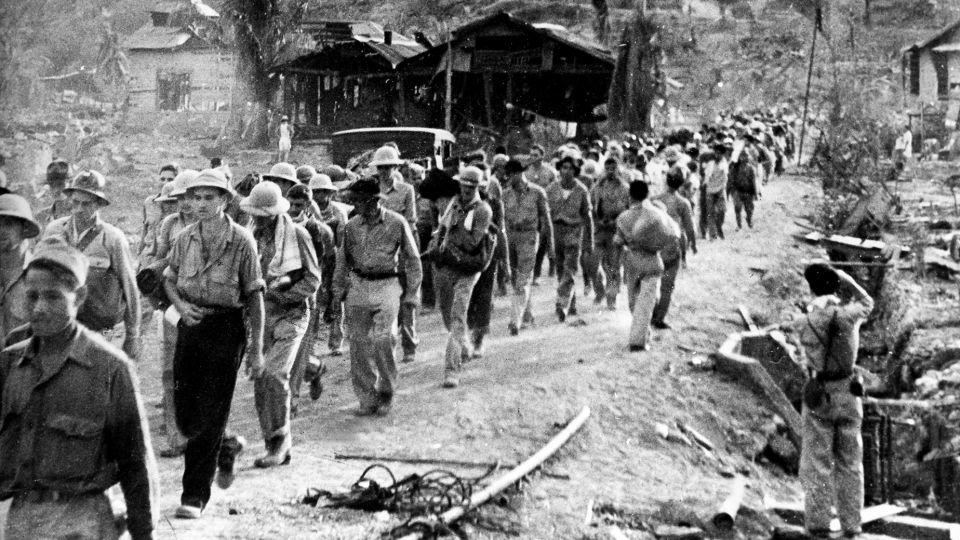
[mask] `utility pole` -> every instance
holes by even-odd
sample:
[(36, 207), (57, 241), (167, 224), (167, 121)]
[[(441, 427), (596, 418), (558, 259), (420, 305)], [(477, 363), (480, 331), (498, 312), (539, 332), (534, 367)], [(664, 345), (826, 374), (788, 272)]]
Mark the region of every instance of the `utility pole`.
[(452, 131), (452, 94), (453, 62), (452, 35), (446, 22), (444, 26), (447, 40), (447, 47), (445, 73), (445, 102), (444, 100), (445, 111), (444, 124), (447, 131)]
[(811, 44), (810, 54), (804, 99), (803, 114), (801, 120), (801, 127), (800, 138), (798, 147), (797, 162), (798, 166), (801, 163), (804, 143), (807, 119), (809, 99), (812, 77), (812, 73), (814, 62), (817, 33), (819, 25), (819, 21), (821, 20), (819, 7), (817, 13), (813, 26), (813, 34)]

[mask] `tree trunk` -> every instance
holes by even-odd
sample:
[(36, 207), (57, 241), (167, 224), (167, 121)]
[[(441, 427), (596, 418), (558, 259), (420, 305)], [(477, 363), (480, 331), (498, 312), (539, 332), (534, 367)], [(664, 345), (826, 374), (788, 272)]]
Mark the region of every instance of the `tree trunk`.
[(608, 108), (610, 120), (622, 130), (637, 133), (651, 131), (651, 113), (654, 101), (663, 94), (662, 89), (661, 62), (662, 57), (659, 41), (659, 27), (640, 10), (632, 21), (624, 30), (619, 49), (620, 51), (614, 71), (610, 88)]

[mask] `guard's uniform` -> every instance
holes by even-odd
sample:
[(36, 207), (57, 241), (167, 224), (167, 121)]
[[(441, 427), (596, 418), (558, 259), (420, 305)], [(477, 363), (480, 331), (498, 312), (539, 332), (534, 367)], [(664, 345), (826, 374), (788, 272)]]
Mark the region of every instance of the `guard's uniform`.
[(566, 314), (571, 307), (575, 307), (575, 277), (579, 267), (584, 242), (592, 248), (594, 241), (594, 231), (590, 198), (587, 188), (578, 180), (574, 179), (569, 188), (565, 187), (562, 180), (552, 183), (546, 190), (547, 197), (553, 222), (558, 283), (556, 305), (558, 313)]
[(250, 231), (223, 215), (227, 228), (214, 245), (205, 246), (198, 223), (191, 224), (176, 238), (168, 257), (168, 266), (164, 273), (166, 278), (173, 281), (182, 299), (206, 310), (206, 314), (198, 324), (189, 327), (180, 320), (174, 362), (174, 396), (178, 427), (187, 439), (181, 504), (203, 508), (210, 498), (210, 490), (231, 405), (237, 374), (246, 344), (246, 331), (242, 312), (249, 295), (264, 289), (256, 244)]
[[(629, 207), (630, 201), (628, 184), (618, 175), (604, 174), (592, 189), (591, 195), (596, 223), (595, 243), (606, 282), (604, 291), (607, 302), (608, 308), (612, 309), (615, 305), (617, 295), (621, 285), (622, 274), (621, 269), (622, 264), (621, 255), (622, 248), (613, 244), (613, 238), (616, 231), (616, 221), (618, 216)], [(601, 300), (601, 296), (594, 299), (598, 304)]]
[(156, 519), (156, 470), (146, 418), (135, 381), (134, 369), (123, 353), (96, 334), (76, 324), (61, 335), (48, 339), (48, 350), (42, 350), (36, 337), (9, 347), (0, 354), (0, 447), (4, 450), (0, 465), (0, 499), (13, 499), (6, 526), (6, 538), (119, 538), (106, 490), (119, 482), (126, 500), (128, 529), (134, 539), (151, 538)]
[(804, 402), (802, 409), (802, 444), (799, 475), (805, 496), (805, 526), (809, 532), (828, 532), (832, 517), (831, 507), (836, 504), (837, 514), (843, 531), (853, 533), (860, 531), (864, 486), (863, 452), (861, 430), (863, 415), (861, 398), (851, 393), (851, 383), (859, 346), (859, 329), (872, 310), (874, 302), (867, 294), (859, 291), (849, 303), (841, 305), (834, 295), (817, 297), (810, 305), (809, 312), (796, 320), (790, 327), (799, 337), (808, 367), (824, 381), (826, 395), (821, 404), (813, 409)]
[(511, 329), (519, 329), (522, 320), (532, 320), (530, 292), (536, 254), (542, 230), (546, 232), (549, 242), (553, 242), (553, 229), (545, 191), (540, 187), (523, 178), (519, 188), (511, 184), (504, 189), (503, 196), (505, 222), (510, 246), (509, 256), (514, 280), (514, 293), (512, 305)]
[(407, 281), (407, 292), (404, 296), (404, 301), (415, 302), (422, 278), (422, 269), (418, 250), (410, 227), (401, 215), (381, 207), (373, 220), (357, 214), (344, 227), (342, 248), (338, 250), (334, 284), (334, 299), (344, 299), (347, 336), (350, 341), (351, 373), (353, 386), (362, 410), (371, 410), (384, 405), (389, 406), (394, 395), (397, 373), (394, 345), (397, 338), (397, 319), (401, 301), (401, 288), (399, 276), (402, 269)]

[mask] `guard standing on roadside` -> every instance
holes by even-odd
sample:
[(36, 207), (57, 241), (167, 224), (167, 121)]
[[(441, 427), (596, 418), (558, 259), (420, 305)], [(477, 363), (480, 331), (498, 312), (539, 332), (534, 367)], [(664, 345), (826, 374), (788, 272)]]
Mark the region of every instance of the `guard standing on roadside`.
[(263, 374), (264, 287), (255, 240), (249, 230), (236, 224), (223, 211), (233, 195), (226, 177), (219, 170), (206, 169), (196, 177), (188, 190), (197, 221), (186, 228), (176, 239), (169, 254), (164, 286), (168, 297), (179, 315), (178, 336), (174, 361), (175, 403), (178, 427), (187, 439), (181, 505), (176, 511), (177, 518), (198, 519), (210, 498), (211, 485), (219, 465), (219, 485), (226, 488), (232, 481), (236, 447), (221, 448), (241, 359), (245, 351), (250, 376), (255, 380)]
[(91, 264), (86, 286), (88, 293), (77, 317), (89, 329), (96, 331), (111, 330), (122, 317), (124, 323), (125, 337), (122, 350), (132, 359), (137, 358), (140, 352), (141, 296), (136, 284), (133, 258), (125, 234), (118, 228), (103, 221), (100, 215), (100, 209), (110, 204), (104, 193), (105, 179), (98, 171), (86, 170), (80, 172), (63, 191), (70, 199), (72, 206), (72, 215), (52, 221), (44, 232), (44, 237), (59, 237), (85, 254)]
[[(613, 240), (616, 229), (616, 222), (619, 215), (628, 208), (630, 201), (628, 184), (621, 175), (619, 162), (616, 158), (610, 157), (604, 162), (605, 172), (594, 186), (591, 193), (596, 223), (596, 248), (599, 253), (601, 266), (606, 280), (605, 293), (608, 310), (614, 310), (621, 283), (622, 247), (614, 245)], [(600, 304), (604, 298), (598, 295), (595, 299), (595, 304)]]
[(156, 520), (156, 471), (147, 422), (135, 380), (134, 369), (123, 353), (77, 321), (77, 314), (84, 301), (89, 263), (84, 255), (58, 238), (47, 238), (38, 244), (25, 271), (25, 306), (30, 322), (31, 338), (4, 349), (0, 355), (0, 448), (4, 449), (0, 465), (0, 500), (13, 498), (4, 532), (8, 540), (32, 538), (72, 538), (117, 539), (120, 533), (105, 490), (120, 482), (127, 509), (126, 526), (134, 540), (151, 538)]
[(523, 324), (533, 324), (534, 320), (531, 310), (531, 286), (535, 259), (541, 234), (544, 230), (552, 251), (553, 245), (553, 229), (547, 197), (543, 188), (532, 183), (525, 178), (523, 165), (517, 159), (512, 159), (505, 164), (504, 169), (508, 183), (503, 192), (504, 215), (510, 247), (509, 258), (513, 266), (514, 290), (511, 319), (508, 324), (510, 335), (517, 335)]
[[(416, 307), (423, 270), (411, 228), (400, 214), (382, 207), (379, 186), (375, 179), (363, 179), (352, 183), (348, 189), (355, 200), (357, 213), (344, 228), (341, 247), (338, 251), (333, 287), (334, 301), (341, 299), (345, 302), (345, 322), (350, 343), (351, 374), (354, 390), (360, 402), (356, 415), (388, 414), (392, 405), (397, 375), (394, 347), (397, 336), (397, 318), (401, 302)], [(407, 286), (401, 299), (400, 271), (406, 276)]]
[(255, 460), (255, 467), (268, 468), (289, 462), (292, 443), (290, 429), (291, 394), (289, 385), (291, 372), (310, 319), (309, 299), (317, 292), (320, 282), (320, 271), (310, 235), (302, 226), (295, 224), (288, 214), (290, 204), (281, 194), (280, 189), (275, 183), (265, 182), (254, 187), (250, 195), (241, 202), (241, 208), (253, 218), (253, 233), (260, 257), (260, 269), (267, 282), (264, 295), (265, 319), (264, 356), (264, 372), (254, 380), (254, 398), (267, 453)]
[[(441, 315), (449, 335), (446, 347), (443, 387), (453, 388), (459, 385), (459, 378), (463, 360), (470, 358), (471, 353), (467, 335), (467, 311), (473, 289), (486, 265), (459, 266), (441, 257), (437, 262), (434, 282)], [(461, 188), (460, 194), (451, 201), (440, 220), (435, 241), (439, 254), (449, 250), (462, 255), (473, 255), (482, 250), (492, 218), (492, 211), (489, 205), (480, 199), (478, 190), (484, 174), (480, 169), (471, 166), (463, 169), (458, 178)]]
[(547, 187), (546, 193), (550, 208), (550, 214), (553, 221), (558, 281), (556, 308), (556, 313), (560, 322), (564, 322), (568, 313), (576, 315), (575, 277), (579, 267), (582, 249), (592, 254), (594, 242), (594, 232), (592, 214), (592, 207), (588, 190), (577, 178), (580, 173), (580, 165), (574, 157), (566, 156), (558, 162), (560, 180), (551, 184)]
[(26, 303), (26, 294), (25, 269), (29, 246), (27, 240), (36, 237), (40, 234), (39, 224), (34, 220), (29, 204), (23, 197), (15, 194), (0, 195), (0, 289), (2, 293), (0, 300), (0, 338), (6, 337), (13, 329), (28, 323), (29, 319)]
[(629, 187), (631, 207), (619, 215), (616, 222), (616, 231), (612, 243), (620, 249), (626, 248), (623, 260), (629, 307), (632, 313), (632, 321), (628, 343), (631, 352), (649, 350), (648, 337), (652, 315), (659, 296), (661, 277), (665, 268), (660, 255), (661, 251), (674, 249), (680, 238), (679, 226), (670, 218), (664, 210), (647, 199), (649, 191), (648, 183), (642, 181), (632, 181)]
[[(831, 509), (834, 505), (845, 537), (855, 537), (860, 533), (864, 491), (863, 447), (861, 434), (863, 385), (854, 370), (859, 348), (859, 329), (873, 309), (874, 301), (862, 287), (848, 274), (824, 264), (812, 264), (805, 269), (804, 276), (814, 297), (805, 313), (786, 326), (797, 337), (811, 377), (804, 389), (804, 402), (802, 408), (802, 444), (799, 473), (805, 497), (805, 528), (814, 538), (830, 538)], [(841, 297), (850, 299), (844, 303)]]
[[(402, 180), (399, 168), (404, 162), (396, 148), (386, 144), (375, 151), (370, 165), (376, 168), (383, 208), (394, 211), (405, 219), (411, 230), (416, 230), (417, 220), (416, 195), (413, 187)], [(400, 336), (403, 353), (403, 362), (407, 363), (415, 361), (418, 342), (416, 330), (416, 304), (401, 302), (399, 317)], [(400, 281), (404, 297), (407, 292), (406, 278), (401, 267)]]

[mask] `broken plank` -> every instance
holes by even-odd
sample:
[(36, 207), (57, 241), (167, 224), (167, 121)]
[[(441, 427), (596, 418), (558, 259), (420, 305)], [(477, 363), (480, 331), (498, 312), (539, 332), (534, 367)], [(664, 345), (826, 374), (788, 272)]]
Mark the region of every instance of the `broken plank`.
[[(803, 503), (798, 502), (788, 502), (764, 500), (765, 508), (774, 512), (788, 523), (798, 525), (803, 523), (804, 511)], [(901, 514), (906, 511), (906, 508), (891, 504), (882, 504), (864, 508), (861, 512), (861, 523), (866, 524)], [(834, 518), (831, 522), (830, 527), (832, 531), (840, 531), (840, 524), (838, 519)]]
[(745, 325), (748, 330), (753, 331), (757, 331), (758, 327), (753, 320), (751, 315), (748, 309), (744, 305), (739, 305), (737, 308)]
[(678, 421), (676, 423), (678, 428), (686, 435), (693, 439), (698, 444), (707, 450), (714, 451), (715, 446), (710, 439), (700, 433), (685, 423)]

